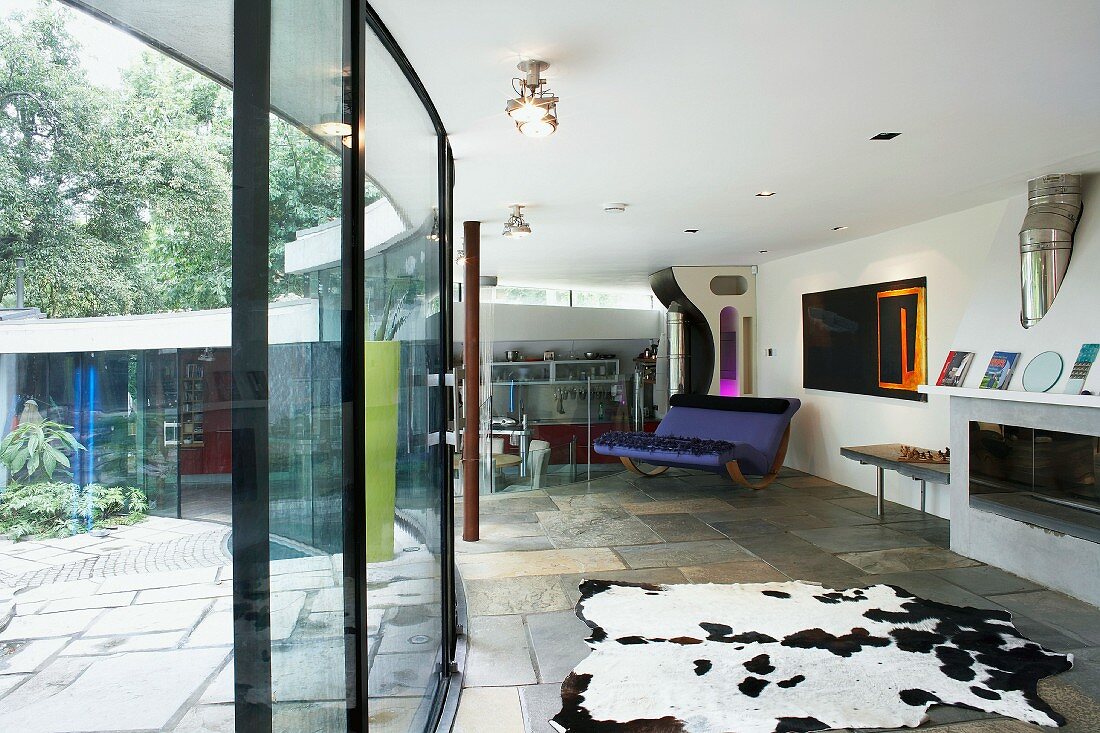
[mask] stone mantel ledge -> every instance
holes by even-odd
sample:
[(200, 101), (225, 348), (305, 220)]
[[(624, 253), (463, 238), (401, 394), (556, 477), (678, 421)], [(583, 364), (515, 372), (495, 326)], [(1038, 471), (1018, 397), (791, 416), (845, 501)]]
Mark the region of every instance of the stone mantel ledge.
[(931, 385), (918, 385), (917, 392), (930, 395), (943, 395), (974, 399), (994, 400), (1051, 405), (1100, 408), (1100, 395), (1076, 395), (1072, 394), (1027, 392), (1019, 390), (1003, 390), (951, 387)]

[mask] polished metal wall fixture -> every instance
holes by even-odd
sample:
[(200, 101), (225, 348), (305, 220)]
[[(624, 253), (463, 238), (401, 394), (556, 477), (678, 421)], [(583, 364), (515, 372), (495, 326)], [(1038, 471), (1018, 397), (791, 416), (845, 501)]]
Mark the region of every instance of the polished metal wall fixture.
[(1029, 207), (1019, 234), (1020, 248), (1022, 306), (1020, 320), (1025, 329), (1036, 325), (1048, 312), (1063, 282), (1072, 252), (1073, 237), (1082, 209), (1079, 174), (1051, 174), (1028, 181)]
[(685, 312), (678, 302), (673, 301), (669, 306), (666, 318), (666, 335), (668, 347), (668, 355), (669, 395), (688, 393), (690, 388), (689, 375), (688, 324)]

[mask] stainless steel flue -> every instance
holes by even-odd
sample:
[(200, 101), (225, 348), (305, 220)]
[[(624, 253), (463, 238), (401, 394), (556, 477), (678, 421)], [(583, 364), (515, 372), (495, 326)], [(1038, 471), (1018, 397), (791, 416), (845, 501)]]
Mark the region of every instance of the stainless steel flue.
[(1020, 243), (1022, 308), (1020, 317), (1022, 326), (1026, 329), (1038, 323), (1050, 309), (1065, 276), (1072, 251), (1073, 237), (1082, 209), (1079, 174), (1052, 174), (1030, 180), (1028, 184), (1029, 207), (1019, 234)]
[(673, 301), (668, 308), (666, 319), (666, 334), (668, 346), (669, 373), (669, 396), (689, 392), (689, 386), (688, 326), (686, 315), (679, 303)]

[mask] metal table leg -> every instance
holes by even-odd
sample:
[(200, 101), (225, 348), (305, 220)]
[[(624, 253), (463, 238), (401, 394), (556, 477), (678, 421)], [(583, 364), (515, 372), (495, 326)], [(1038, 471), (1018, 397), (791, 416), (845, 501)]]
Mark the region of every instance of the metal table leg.
[(519, 444), (518, 449), (522, 459), (519, 468), (519, 474), (521, 478), (526, 478), (527, 474), (528, 462), (529, 432), (525, 430), (519, 435)]
[(926, 481), (921, 479), (920, 484), (920, 510), (923, 514), (926, 510)]
[(883, 518), (885, 513), (884, 484), (884, 476), (885, 470), (881, 467), (876, 467), (877, 475), (877, 514), (879, 518)]

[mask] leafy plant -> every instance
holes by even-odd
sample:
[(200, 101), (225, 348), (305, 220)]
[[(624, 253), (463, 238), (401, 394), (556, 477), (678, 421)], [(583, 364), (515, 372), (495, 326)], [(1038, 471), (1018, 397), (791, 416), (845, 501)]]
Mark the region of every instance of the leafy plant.
[[(415, 296), (415, 285), (411, 282), (404, 283), (398, 281), (393, 283), (384, 300), (381, 318), (374, 333), (374, 341), (387, 341), (394, 340), (398, 331), (409, 317), (407, 306), (411, 304)], [(404, 285), (403, 292), (398, 293), (398, 287)]]
[(148, 506), (148, 500), (140, 488), (119, 486), (107, 487), (100, 484), (90, 484), (85, 487), (63, 482), (40, 482), (26, 485), (10, 484), (0, 497), (0, 531), (16, 540), (31, 536), (52, 537), (83, 533), (91, 528), (122, 524), (132, 524), (144, 519)]
[(20, 425), (0, 441), (0, 460), (9, 470), (13, 478), (30, 481), (41, 468), (47, 478), (52, 480), (58, 465), (68, 469), (71, 465), (68, 453), (86, 449), (69, 432), (73, 427), (50, 421), (28, 422)]

